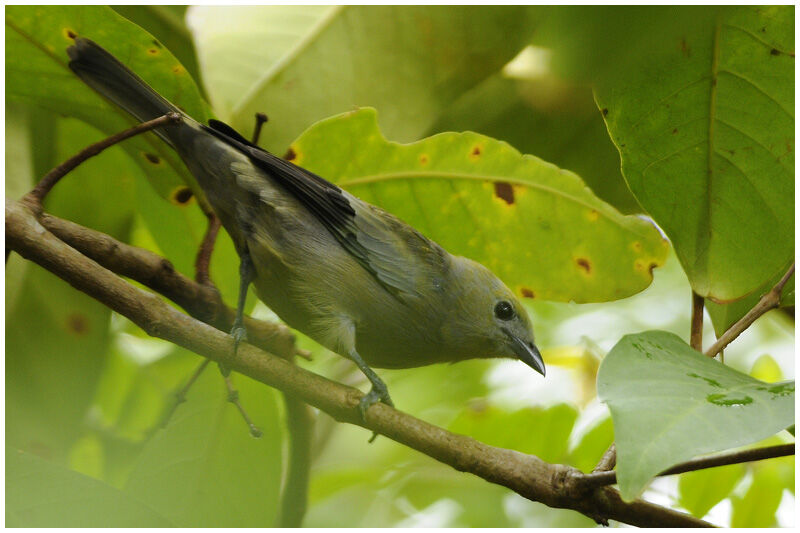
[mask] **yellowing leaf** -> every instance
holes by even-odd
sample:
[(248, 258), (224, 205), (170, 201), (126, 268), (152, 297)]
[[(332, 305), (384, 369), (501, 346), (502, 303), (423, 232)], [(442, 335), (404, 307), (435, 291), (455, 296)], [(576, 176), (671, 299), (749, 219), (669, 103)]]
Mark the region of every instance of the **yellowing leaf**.
[(547, 300), (591, 302), (619, 299), (643, 290), (652, 282), (652, 269), (664, 263), (669, 246), (651, 222), (635, 216), (625, 216), (595, 196), (578, 176), (530, 155), (523, 155), (506, 143), (473, 132), (439, 134), (411, 144), (388, 142), (378, 130), (376, 110), (366, 108), (321, 121), (304, 133), (290, 148), (288, 159), (351, 191), (364, 200), (385, 208), (456, 254), (469, 257), (489, 267), (520, 296)]

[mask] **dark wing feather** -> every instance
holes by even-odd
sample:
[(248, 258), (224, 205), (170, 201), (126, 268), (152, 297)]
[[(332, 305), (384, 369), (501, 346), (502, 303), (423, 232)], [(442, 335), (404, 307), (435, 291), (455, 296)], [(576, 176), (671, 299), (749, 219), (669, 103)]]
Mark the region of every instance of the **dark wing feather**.
[(311, 172), (282, 159), (252, 144), (230, 127), (218, 121), (212, 121), (207, 130), (222, 140), (236, 147), (249, 156), (252, 162), (279, 183), (311, 212), (336, 239), (344, 249), (381, 283), (394, 296), (417, 296), (421, 283), (432, 283), (438, 288), (447, 266), (446, 251), (392, 215), (349, 194), (333, 184)]

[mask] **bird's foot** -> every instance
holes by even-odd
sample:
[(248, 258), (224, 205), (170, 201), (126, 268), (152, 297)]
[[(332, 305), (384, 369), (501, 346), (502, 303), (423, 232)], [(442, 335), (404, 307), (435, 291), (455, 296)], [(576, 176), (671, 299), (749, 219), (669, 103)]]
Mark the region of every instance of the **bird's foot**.
[[(240, 343), (247, 340), (247, 335), (245, 326), (237, 320), (234, 324), (230, 334), (234, 339), (233, 359), (237, 358), (238, 351), (238, 347)], [(222, 375), (226, 377), (230, 375), (231, 369), (228, 365), (220, 362), (219, 367)]]
[(391, 399), (388, 392), (388, 388), (382, 383), (378, 384), (374, 384), (369, 392), (360, 399), (359, 408), (363, 422), (366, 421), (366, 414), (368, 409), (373, 405), (379, 402), (382, 402), (392, 407), (394, 407), (393, 401)]

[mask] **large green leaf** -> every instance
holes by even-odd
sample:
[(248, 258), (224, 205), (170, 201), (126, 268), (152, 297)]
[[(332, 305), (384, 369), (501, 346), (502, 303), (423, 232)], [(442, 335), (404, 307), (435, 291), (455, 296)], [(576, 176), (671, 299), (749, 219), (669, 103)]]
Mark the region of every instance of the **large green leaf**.
[(652, 279), (652, 269), (664, 263), (668, 246), (651, 223), (634, 216), (624, 216), (592, 194), (579, 177), (532, 156), (524, 156), (506, 143), (470, 132), (440, 134), (412, 144), (388, 143), (378, 128), (375, 110), (364, 109), (324, 120), (305, 132), (290, 148), (293, 161), (350, 190), (364, 200), (383, 207), (453, 252), (477, 260), (493, 270), (520, 296), (552, 300), (601, 301), (626, 297), (647, 287)]
[(658, 33), (662, 41), (613, 79), (604, 79), (595, 92), (613, 139), (622, 157), (623, 173), (635, 196), (669, 236), (696, 293), (725, 302), (748, 294), (787, 268), (794, 254), (794, 56), (793, 7), (737, 7), (713, 19), (699, 18), (695, 23)]
[(48, 462), (35, 456), (6, 446), (5, 464), (6, 484), (6, 527), (43, 527), (47, 528), (68, 527), (82, 528), (97, 527), (169, 527), (173, 525), (165, 518), (143, 503), (104, 483)]
[(449, 106), (428, 133), (432, 134), (448, 131), (473, 131), (508, 142), (523, 153), (535, 154), (543, 159), (580, 175), (595, 194), (624, 213), (642, 212), (631, 194), (620, 172), (619, 154), (610, 139), (601, 114), (597, 109), (590, 88), (576, 85), (547, 76), (531, 79), (514, 79), (497, 74), (463, 95)]
[(608, 405), (613, 418), (617, 450), (617, 472), (620, 489), (624, 499), (637, 498), (651, 477), (670, 466), (698, 455), (752, 443), (771, 435), (791, 425), (794, 420), (794, 381), (768, 384), (736, 371), (692, 349), (676, 335), (659, 330), (624, 336), (606, 356), (598, 371), (598, 395)]
[(279, 505), (282, 461), (281, 457), (282, 429), (277, 411), (277, 394), (272, 390), (244, 376), (235, 375), (235, 384), (240, 393), (240, 400), (254, 421), (265, 432), (259, 440), (251, 436), (238, 411), (227, 399), (224, 381), (213, 366), (202, 375), (189, 392), (187, 399), (176, 411), (167, 427), (157, 433), (144, 449), (126, 485), (126, 492), (143, 501), (181, 527), (272, 527)]
[[(335, 6), (317, 5), (229, 6), (206, 6), (190, 6), (187, 16), (189, 26), (194, 35), (207, 92), (216, 112), (227, 120), (233, 116), (233, 111), (270, 72), (284, 56), (289, 57), (303, 53), (304, 36), (314, 34), (314, 27), (339, 9)], [(243, 131), (250, 132), (252, 117), (245, 116), (240, 126), (247, 126)], [(272, 116), (275, 111), (270, 104), (263, 111)], [(280, 129), (279, 125), (269, 125)]]
[(171, 51), (198, 84), (201, 79), (194, 44), (190, 33), (185, 22), (186, 5), (111, 5), (112, 9), (134, 23), (140, 26), (155, 37)]
[[(198, 120), (204, 121), (210, 114), (193, 81), (184, 68), (164, 46), (143, 30), (106, 7), (98, 6), (9, 6), (6, 10), (6, 95), (9, 101), (22, 101), (83, 120), (106, 134), (116, 133), (135, 124), (135, 120), (120, 108), (106, 101), (75, 76), (68, 67), (67, 49), (72, 43), (72, 34), (91, 38), (119, 58), (164, 96)], [(122, 145), (141, 167), (162, 196), (169, 197), (175, 188), (195, 181), (173, 150), (151, 133), (128, 140)]]
[[(264, 129), (262, 145), (281, 154), (293, 139), (314, 122), (357, 106), (373, 106), (380, 110), (382, 128), (394, 138), (404, 141), (415, 140), (423, 135), (452, 100), (501, 68), (525, 45), (533, 29), (525, 6), (349, 6), (308, 10), (307, 6), (266, 6), (241, 8), (226, 13), (223, 24), (213, 15), (203, 15), (205, 8), (192, 8), (190, 20), (213, 102), (235, 102), (225, 116), (238, 130), (251, 132), (254, 113), (263, 112), (270, 116), (271, 124)], [(253, 51), (254, 47), (270, 48), (274, 44), (280, 54)], [(259, 59), (260, 76), (255, 76), (248, 65)], [(236, 80), (241, 69), (245, 73), (241, 83)], [(225, 38), (225, 48), (208, 43), (217, 43)]]

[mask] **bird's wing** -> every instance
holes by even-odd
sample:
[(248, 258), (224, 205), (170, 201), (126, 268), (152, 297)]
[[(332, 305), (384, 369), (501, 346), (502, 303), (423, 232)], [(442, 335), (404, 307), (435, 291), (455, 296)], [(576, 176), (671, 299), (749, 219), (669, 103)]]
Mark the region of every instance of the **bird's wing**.
[(438, 245), (392, 215), (347, 193), (335, 185), (311, 172), (273, 155), (248, 141), (230, 127), (218, 121), (211, 121), (208, 131), (247, 154), (253, 163), (281, 185), (312, 213), (336, 239), (344, 249), (388, 291), (402, 300), (417, 297), (424, 284), (432, 284), (440, 288), (447, 265), (446, 252)]

